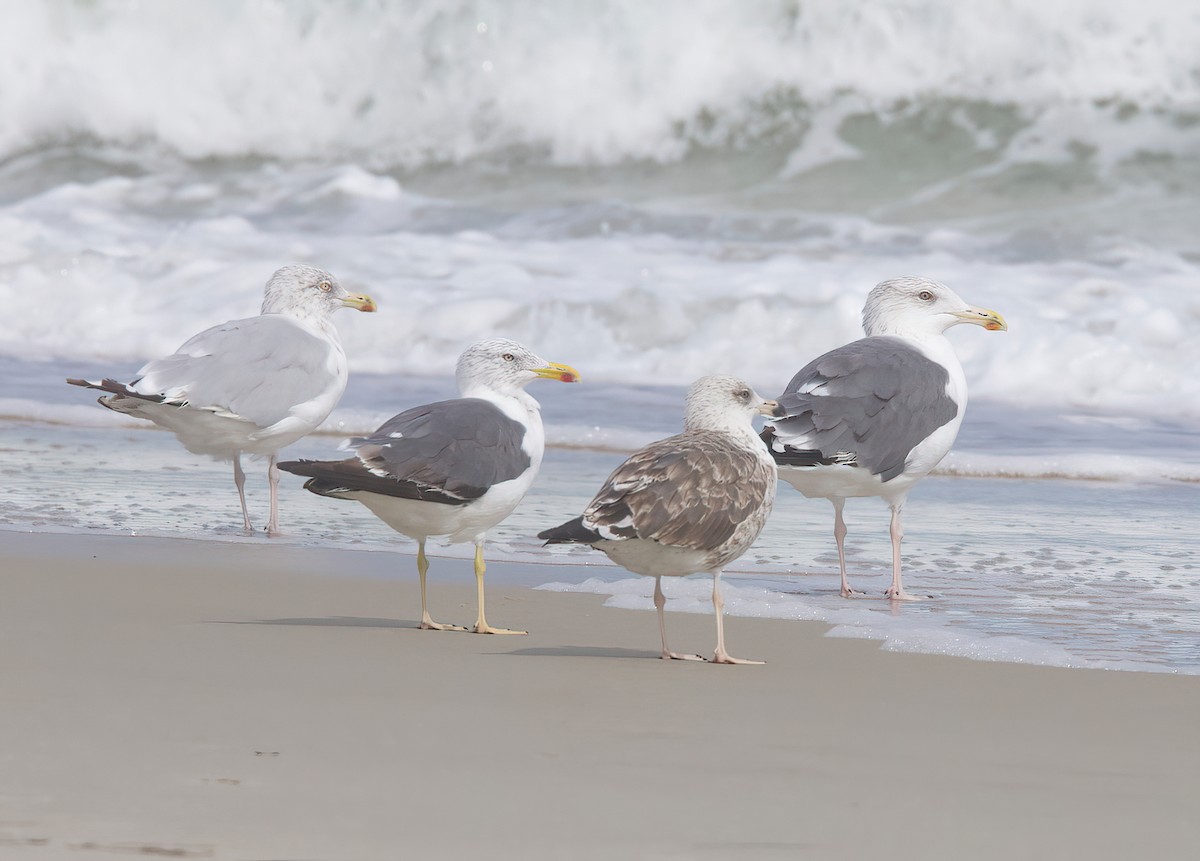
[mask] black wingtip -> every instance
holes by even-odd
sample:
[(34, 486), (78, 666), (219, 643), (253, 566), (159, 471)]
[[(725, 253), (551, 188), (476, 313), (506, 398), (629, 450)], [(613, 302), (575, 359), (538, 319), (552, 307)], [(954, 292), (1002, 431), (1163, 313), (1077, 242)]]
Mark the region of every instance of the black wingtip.
[(71, 385), (79, 386), (103, 391), (121, 398), (131, 398), (152, 403), (163, 403), (165, 399), (164, 395), (156, 393), (141, 393), (130, 389), (128, 385), (136, 385), (137, 381), (127, 385), (111, 378), (105, 378), (99, 382), (90, 381), (78, 378), (67, 378), (66, 382)]
[(105, 391), (114, 394), (130, 394), (124, 384), (110, 378), (105, 378), (99, 382), (78, 378), (66, 378), (66, 383), (75, 386), (90, 388)]
[(280, 470), (295, 474), (302, 475), (306, 474), (300, 470), (307, 464), (316, 462), (309, 460), (299, 460), (295, 461), (277, 462), (276, 466)]
[(304, 483), (302, 488), (317, 495), (333, 498), (341, 498), (342, 495), (353, 491), (353, 488), (346, 487), (343, 483), (336, 482), (323, 478), (313, 477)]
[(330, 462), (303, 459), (301, 460), (280, 462), (276, 464), (277, 468), (286, 472), (308, 478), (302, 488), (317, 495), (342, 499), (341, 495), (354, 490), (342, 482), (323, 474), (331, 466)]
[(349, 489), (343, 481), (338, 481), (332, 473), (332, 468), (338, 462), (330, 462), (307, 459), (281, 462), (276, 464), (277, 468), (286, 472), (310, 479), (302, 486), (307, 490), (320, 495), (325, 495), (334, 491), (344, 491)]
[[(315, 480), (326, 479), (330, 477), (327, 473), (332, 465), (330, 462), (326, 462), (308, 459), (300, 459), (302, 460), (278, 462), (276, 465), (279, 470)], [(311, 482), (305, 484), (306, 490)]]
[(547, 544), (562, 544), (566, 543), (593, 544), (600, 539), (599, 534), (583, 525), (581, 516), (564, 524), (538, 533), (537, 537)]

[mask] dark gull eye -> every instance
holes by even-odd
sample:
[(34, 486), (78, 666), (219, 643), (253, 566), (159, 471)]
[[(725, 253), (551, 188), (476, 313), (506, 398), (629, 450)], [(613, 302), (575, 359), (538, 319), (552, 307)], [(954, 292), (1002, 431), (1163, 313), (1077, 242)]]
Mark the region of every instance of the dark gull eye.
[(507, 362), (511, 362), (515, 360), (514, 354), (510, 353), (505, 353), (502, 355), (502, 359)]
[(924, 301), (929, 301), (933, 299), (933, 293), (927, 290), (923, 290), (918, 294), (918, 298)]
[(735, 392), (735, 396), (740, 400), (748, 402), (751, 397), (751, 393), (746, 389), (741, 389)]

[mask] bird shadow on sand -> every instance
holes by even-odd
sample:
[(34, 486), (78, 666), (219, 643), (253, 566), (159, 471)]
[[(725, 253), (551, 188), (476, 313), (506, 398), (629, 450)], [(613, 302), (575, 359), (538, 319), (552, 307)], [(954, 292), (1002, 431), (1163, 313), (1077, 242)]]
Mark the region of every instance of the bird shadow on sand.
[(536, 647), (517, 649), (506, 652), (494, 653), (498, 655), (525, 657), (579, 657), (602, 658), (660, 658), (659, 653), (655, 651), (613, 647), (591, 646), (564, 646), (550, 647)]
[(330, 617), (264, 619), (247, 621), (213, 620), (219, 624), (252, 625), (279, 625), (325, 627), (374, 628), (419, 629), (419, 622), (412, 620), (359, 617), (336, 616)]
[[(303, 626), (341, 628), (409, 629), (419, 631), (419, 623), (414, 620), (338, 616), (328, 617), (266, 619), (244, 621), (230, 620), (209, 620), (214, 624)], [(638, 659), (659, 659), (658, 651), (598, 646), (564, 646), (522, 648), (504, 652), (490, 653), (499, 656), (536, 657), (566, 657)], [(420, 632), (427, 637), (441, 632)]]

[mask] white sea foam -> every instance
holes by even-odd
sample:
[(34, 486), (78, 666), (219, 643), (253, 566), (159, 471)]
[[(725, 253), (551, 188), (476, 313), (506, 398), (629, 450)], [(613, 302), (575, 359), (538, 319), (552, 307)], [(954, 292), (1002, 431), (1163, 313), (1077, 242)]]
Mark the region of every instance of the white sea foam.
[[(1183, 141), (1171, 112), (1197, 99), (1200, 25), (1188, 5), (1167, 0), (1080, 2), (908, 0), (902, 3), (732, 4), (718, 0), (590, 5), (474, 2), (333, 5), (319, 2), (58, 2), (10, 4), (0, 39), (1, 155), (81, 135), (125, 145), (155, 140), (191, 158), (254, 154), (302, 158), (338, 152), (384, 164), (460, 160), (514, 146), (545, 148), (558, 163), (680, 158), (693, 143), (739, 144), (819, 121), (822, 111), (902, 118), (930, 101), (957, 104), (950, 121), (982, 144), (1043, 160), (1047, 152), (1069, 159), (1069, 142), (1104, 143), (1113, 127), (1131, 130), (1116, 141), (1122, 150), (1170, 147)], [(1020, 134), (982, 121), (984, 104), (1004, 106), (1035, 124)]]
[(1168, 479), (1176, 481), (1200, 483), (1200, 463), (1178, 463), (1173, 456), (1109, 454), (1095, 452), (1075, 453), (1064, 451), (1042, 455), (1010, 455), (958, 450), (951, 452), (937, 468), (934, 474), (967, 477), (1028, 478), (1044, 479), (1057, 478), (1096, 481), (1112, 481)]
[(272, 224), (199, 217), (183, 222), (137, 217), (138, 184), (104, 182), (64, 187), (0, 210), (0, 235), (7, 235), (7, 262), (0, 260), (0, 297), (9, 323), (0, 333), (0, 355), (30, 357), (74, 356), (132, 363), (167, 353), (203, 327), (257, 312), (262, 284), (275, 266), (289, 259), (313, 260), (333, 270), (349, 287), (372, 291), (379, 303), (378, 315), (339, 314), (336, 320), (355, 371), (441, 374), (467, 343), (500, 333), (530, 344), (546, 355), (578, 365), (587, 379), (684, 384), (705, 373), (730, 370), (753, 381), (763, 391), (780, 391), (790, 375), (812, 357), (860, 335), (859, 312), (867, 290), (884, 276), (912, 272), (940, 278), (975, 303), (1002, 310), (1012, 329), (999, 335), (964, 326), (951, 332), (975, 395), (1018, 403), (1092, 408), (1190, 418), (1200, 415), (1200, 341), (1187, 335), (1200, 327), (1200, 305), (1186, 298), (1194, 291), (1197, 267), (1164, 253), (1127, 254), (1119, 266), (1086, 260), (1020, 265), (972, 257), (979, 244), (960, 236), (962, 250), (954, 255), (937, 247), (946, 237), (909, 234), (905, 253), (851, 239), (842, 253), (828, 260), (820, 249), (827, 239), (762, 247), (750, 260), (730, 254), (736, 245), (654, 234), (577, 238), (505, 237), (483, 232), (361, 234), (279, 229)]

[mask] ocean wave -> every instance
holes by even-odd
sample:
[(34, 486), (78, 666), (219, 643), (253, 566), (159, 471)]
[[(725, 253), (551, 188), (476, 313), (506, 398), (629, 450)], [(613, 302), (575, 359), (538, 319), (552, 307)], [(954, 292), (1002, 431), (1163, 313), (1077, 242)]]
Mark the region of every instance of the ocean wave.
[(698, 148), (736, 149), (779, 142), (784, 175), (859, 156), (875, 147), (881, 130), (902, 135), (905, 127), (937, 125), (933, 139), (962, 138), (974, 152), (1002, 151), (1025, 161), (1070, 160), (1086, 147), (1125, 156), (1195, 149), (1195, 103), (1200, 93), (1200, 22), (1187, 5), (1165, 0), (1048, 3), (1026, 0), (813, 3), (621, 2), (579, 4), (448, 2), (162, 2), (50, 0), (10, 6), (0, 38), (1, 158), (45, 145), (86, 139), (123, 146), (159, 146), (195, 159), (255, 156), (285, 159), (358, 160), (378, 168), (454, 163), (511, 152), (560, 165), (677, 161)]

